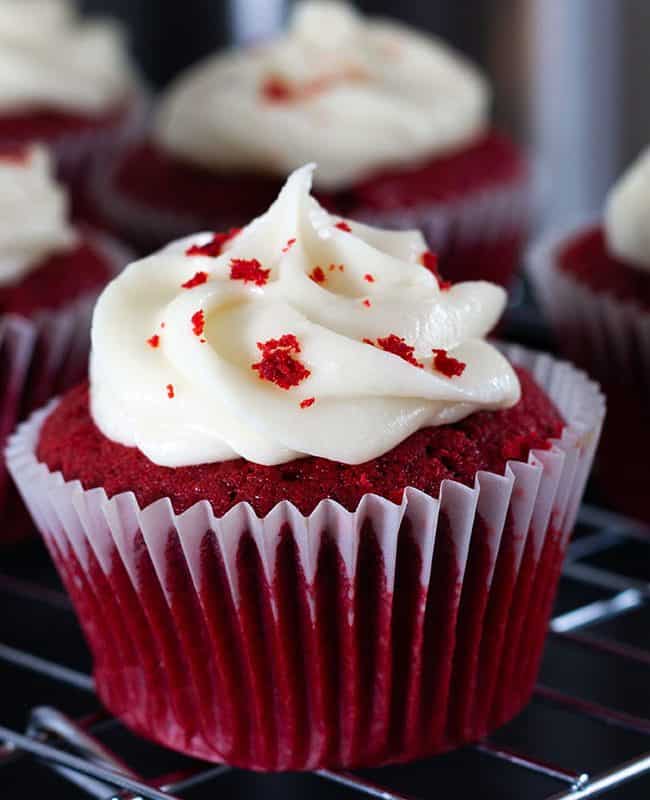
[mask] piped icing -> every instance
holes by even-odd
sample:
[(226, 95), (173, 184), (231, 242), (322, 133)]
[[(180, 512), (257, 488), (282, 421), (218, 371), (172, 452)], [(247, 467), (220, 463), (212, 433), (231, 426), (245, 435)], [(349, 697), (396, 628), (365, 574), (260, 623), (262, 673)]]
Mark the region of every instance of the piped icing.
[(606, 203), (604, 224), (608, 246), (612, 253), (638, 269), (650, 271), (650, 149), (648, 147), (628, 169), (610, 191)]

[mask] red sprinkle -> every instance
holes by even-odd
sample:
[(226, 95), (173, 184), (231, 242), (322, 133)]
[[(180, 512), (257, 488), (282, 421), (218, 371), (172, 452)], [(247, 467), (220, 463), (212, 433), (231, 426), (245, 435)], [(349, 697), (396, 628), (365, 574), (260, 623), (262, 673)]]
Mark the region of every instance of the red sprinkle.
[(264, 98), (270, 102), (288, 102), (293, 98), (294, 94), (290, 85), (284, 80), (277, 76), (270, 76), (262, 83), (261, 92)]
[(438, 259), (437, 255), (427, 250), (420, 257), (421, 264), (432, 273), (437, 280), (440, 288), (443, 291), (447, 290), (452, 287), (453, 283), (450, 281), (444, 279), (440, 274), (438, 268)]
[(199, 271), (190, 279), (181, 285), (181, 287), (186, 289), (190, 289), (203, 284), (207, 282), (208, 276), (207, 272)]
[(335, 225), (336, 228), (345, 232), (351, 232), (351, 228), (347, 222), (346, 224), (346, 222), (342, 220)]
[(365, 307), (369, 308), (371, 307), (371, 303), (369, 299), (367, 299), (367, 298), (363, 300), (362, 303)]
[(285, 246), (282, 250), (283, 253), (286, 253), (293, 245), (296, 241), (296, 239), (294, 238), (290, 238), (287, 242)]
[(433, 349), (434, 358), (433, 365), (435, 369), (447, 377), (451, 378), (461, 376), (466, 368), (466, 364), (448, 355), (446, 349)]
[(159, 335), (155, 334), (148, 339), (147, 340), (147, 344), (148, 344), (153, 348), (155, 348), (159, 347), (160, 339)]
[(251, 282), (258, 286), (262, 286), (267, 284), (271, 269), (263, 269), (261, 263), (256, 259), (231, 259), (231, 265), (230, 278), (234, 280), (242, 280), (246, 283)]
[(277, 339), (271, 339), (263, 343), (258, 342), (257, 347), (262, 353), (261, 361), (252, 365), (252, 369), (258, 371), (260, 379), (269, 381), (286, 390), (299, 384), (310, 376), (311, 372), (291, 354), (299, 354), (301, 350), (299, 342), (294, 334), (286, 334)]
[(205, 324), (205, 316), (203, 310), (198, 310), (191, 318), (194, 336), (195, 335), (199, 337), (203, 335)]
[(224, 245), (231, 239), (235, 237), (241, 230), (240, 228), (231, 228), (228, 232), (215, 233), (210, 241), (204, 245), (192, 245), (186, 251), (186, 255), (191, 256), (203, 256), (215, 258), (222, 254)]
[[(384, 350), (401, 358), (407, 362), (419, 368), (423, 368), (423, 364), (418, 361), (414, 356), (414, 347), (407, 344), (405, 340), (395, 334), (390, 334), (386, 337), (377, 339), (377, 346)], [(369, 339), (368, 343), (373, 344)]]
[(305, 409), (310, 407), (315, 403), (315, 399), (316, 398), (312, 397), (304, 400), (300, 403), (300, 407), (301, 409)]
[(173, 399), (175, 395), (174, 388), (172, 384), (167, 384), (166, 388), (168, 399)]
[(368, 282), (371, 283), (375, 282), (375, 280), (374, 276), (368, 273), (364, 275), (364, 279)]
[(165, 322), (161, 322), (161, 326), (159, 326), (163, 329), (165, 328), (166, 324)]
[(320, 284), (325, 282), (326, 278), (325, 274), (323, 270), (320, 266), (316, 266), (312, 271), (309, 276), (313, 281)]

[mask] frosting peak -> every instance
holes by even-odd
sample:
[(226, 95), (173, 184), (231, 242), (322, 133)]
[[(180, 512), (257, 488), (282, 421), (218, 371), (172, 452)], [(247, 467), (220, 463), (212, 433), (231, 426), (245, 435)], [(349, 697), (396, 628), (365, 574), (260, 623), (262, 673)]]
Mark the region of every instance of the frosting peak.
[(519, 383), (509, 364), (483, 337), (493, 328), (505, 304), (505, 291), (486, 282), (461, 283), (443, 291), (434, 274), (421, 263), (426, 246), (420, 232), (384, 231), (329, 215), (310, 195), (312, 166), (295, 171), (270, 209), (240, 232), (227, 235), (199, 234), (177, 242), (126, 269), (101, 295), (94, 314), (91, 365), (92, 416), (108, 438), (141, 449), (154, 463), (174, 467), (242, 457), (261, 464), (277, 464), (308, 454), (348, 463), (360, 463), (384, 453), (421, 427), (454, 422), (477, 410), (507, 407), (519, 400)]
[(75, 243), (76, 235), (67, 222), (68, 202), (65, 190), (54, 181), (49, 155), (41, 146), (34, 146), (28, 149), (5, 153), (0, 150), (0, 286), (17, 282), (44, 259), (50, 255), (69, 248)]
[(161, 146), (180, 157), (214, 171), (255, 171), (284, 176), (310, 159), (318, 160), (317, 186), (329, 189), (343, 188), (379, 169), (413, 163), (460, 146), (478, 135), (485, 125), (489, 100), (487, 84), (477, 71), (437, 39), (393, 22), (362, 18), (352, 7), (344, 3), (311, 1), (297, 4), (288, 31), (273, 42), (212, 57), (181, 77), (168, 92), (161, 105), (154, 134)]
[(100, 113), (124, 98), (134, 81), (120, 27), (106, 20), (85, 22), (79, 18), (72, 0), (0, 0), (0, 110), (14, 111), (41, 106), (88, 113)]
[(606, 203), (605, 216), (605, 229), (609, 248), (616, 255), (637, 268), (650, 271), (650, 147), (637, 158), (609, 193)]

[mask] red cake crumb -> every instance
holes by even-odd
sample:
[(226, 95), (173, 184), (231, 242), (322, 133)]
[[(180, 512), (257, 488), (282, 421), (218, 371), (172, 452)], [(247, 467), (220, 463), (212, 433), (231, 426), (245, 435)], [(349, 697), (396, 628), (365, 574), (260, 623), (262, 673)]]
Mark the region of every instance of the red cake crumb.
[(173, 399), (175, 397), (175, 393), (174, 386), (171, 384), (167, 384), (166, 389), (167, 395), (169, 399)]
[(191, 289), (207, 282), (208, 278), (208, 273), (201, 271), (195, 273), (193, 277), (181, 285), (181, 288), (187, 289)]
[(290, 238), (282, 249), (283, 254), (284, 253), (288, 252), (296, 241), (296, 239), (294, 238)]
[(433, 349), (434, 358), (433, 363), (434, 369), (450, 378), (461, 376), (466, 368), (466, 364), (448, 355), (448, 352), (444, 349)]
[(368, 300), (367, 298), (362, 301), (362, 305), (363, 305), (368, 308), (372, 307), (371, 306), (371, 303), (369, 299)]
[(0, 313), (15, 313), (28, 317), (44, 309), (59, 309), (73, 302), (84, 294), (98, 290), (114, 276), (114, 267), (102, 252), (82, 236), (78, 245), (71, 250), (55, 254), (48, 257), (16, 283), (0, 286)]
[(203, 245), (199, 245), (195, 244), (190, 246), (186, 251), (186, 255), (191, 256), (202, 256), (215, 258), (221, 255), (225, 244), (241, 232), (241, 228), (232, 228), (227, 232), (215, 233), (210, 241)]
[(88, 384), (84, 384), (69, 392), (44, 424), (37, 450), (37, 458), (54, 471), (61, 470), (66, 480), (80, 480), (85, 489), (103, 487), (109, 496), (132, 490), (143, 507), (163, 497), (169, 497), (176, 512), (181, 513), (201, 499), (207, 499), (219, 517), (239, 502), (248, 501), (258, 515), (265, 515), (281, 500), (290, 500), (302, 513), (309, 514), (323, 498), (331, 498), (351, 510), (355, 509), (363, 495), (370, 492), (386, 497), (399, 497), (404, 487), (411, 486), (437, 498), (442, 480), (451, 479), (472, 487), (478, 470), (488, 470), (501, 475), (513, 448), (517, 450), (519, 459), (526, 459), (531, 449), (547, 448), (549, 439), (559, 436), (563, 427), (562, 418), (550, 400), (529, 374), (517, 369), (522, 387), (522, 398), (515, 407), (499, 411), (479, 412), (451, 425), (425, 428), (413, 434), (386, 454), (363, 464), (352, 466), (320, 458), (309, 457), (270, 467), (255, 464), (242, 459), (173, 469), (154, 465), (139, 450), (111, 442), (96, 428), (89, 412)]
[(278, 339), (271, 339), (264, 343), (258, 342), (257, 347), (262, 353), (262, 360), (250, 367), (258, 372), (260, 378), (276, 384), (280, 388), (287, 390), (299, 384), (310, 376), (311, 372), (297, 359), (292, 355), (301, 353), (301, 347), (294, 334), (286, 334)]
[(148, 340), (147, 338), (147, 343), (150, 347), (154, 348), (158, 348), (160, 343), (160, 336), (157, 334), (153, 334)]
[(192, 327), (194, 335), (200, 338), (203, 334), (205, 325), (205, 316), (203, 310), (198, 310), (191, 318)]
[(452, 287), (453, 283), (452, 281), (445, 280), (441, 275), (438, 268), (438, 256), (430, 251), (425, 251), (420, 258), (422, 265), (432, 273), (437, 280), (441, 291), (445, 291)]
[(364, 275), (364, 280), (371, 283), (375, 282), (375, 279), (373, 275), (368, 273)]
[(570, 274), (579, 282), (597, 292), (609, 293), (621, 300), (633, 303), (650, 312), (650, 272), (635, 267), (619, 259), (610, 253), (607, 244), (605, 233), (602, 227), (593, 227), (582, 232), (566, 243), (560, 250), (558, 258), (560, 268)]
[(340, 221), (334, 226), (338, 229), (345, 232), (351, 232), (351, 228), (349, 224), (344, 221)]
[(414, 354), (414, 347), (407, 344), (403, 338), (394, 334), (390, 334), (386, 337), (378, 338), (376, 344), (372, 340), (364, 338), (363, 342), (380, 348), (385, 351), (395, 355), (406, 361), (416, 367), (423, 368), (423, 364), (415, 359)]
[(246, 283), (251, 282), (258, 286), (264, 286), (268, 281), (271, 269), (263, 269), (261, 263), (256, 259), (238, 259), (232, 258), (230, 264), (230, 278), (234, 280), (242, 280)]
[(311, 398), (307, 398), (302, 401), (301, 400), (300, 407), (301, 409), (305, 409), (310, 407), (315, 404), (315, 399), (316, 398), (312, 397)]
[(263, 82), (261, 86), (261, 93), (265, 100), (272, 102), (286, 103), (293, 99), (293, 92), (292, 88), (287, 81), (277, 76), (269, 76)]
[(320, 284), (325, 282), (326, 277), (324, 272), (320, 266), (316, 266), (312, 271), (309, 276), (311, 279), (313, 281)]

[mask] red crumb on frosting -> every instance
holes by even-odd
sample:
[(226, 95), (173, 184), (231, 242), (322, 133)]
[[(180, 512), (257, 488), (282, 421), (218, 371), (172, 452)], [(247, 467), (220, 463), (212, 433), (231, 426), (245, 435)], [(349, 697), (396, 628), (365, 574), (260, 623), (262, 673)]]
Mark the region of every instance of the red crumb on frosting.
[(272, 102), (288, 102), (293, 99), (294, 93), (289, 83), (280, 77), (271, 75), (264, 80), (261, 87), (261, 92), (265, 100)]
[(395, 334), (390, 334), (386, 337), (378, 338), (376, 343), (370, 339), (364, 338), (363, 342), (380, 348), (385, 351), (395, 355), (401, 358), (416, 367), (423, 368), (423, 364), (418, 361), (414, 356), (414, 347), (407, 344), (405, 340)]
[(296, 238), (290, 238), (287, 242), (285, 246), (284, 248), (283, 246), (282, 252), (285, 253), (289, 251), (289, 250), (293, 245), (296, 241)]
[(190, 289), (206, 283), (208, 278), (208, 273), (201, 271), (195, 273), (193, 277), (180, 286), (185, 289)]
[(363, 300), (362, 303), (365, 307), (369, 308), (371, 307), (371, 303), (369, 299), (367, 299), (367, 298)]
[(193, 332), (197, 337), (201, 337), (203, 335), (205, 324), (205, 316), (203, 310), (198, 310), (191, 318)]
[(302, 401), (301, 400), (300, 407), (301, 409), (305, 409), (310, 407), (315, 403), (315, 399), (316, 398), (312, 397), (311, 398), (307, 398)]
[(430, 251), (427, 250), (421, 255), (420, 260), (421, 264), (434, 275), (438, 282), (439, 287), (442, 291), (447, 290), (454, 284), (451, 281), (445, 280), (440, 274), (438, 267), (438, 256)]
[(192, 245), (186, 251), (186, 255), (191, 256), (203, 256), (215, 258), (222, 254), (224, 245), (231, 239), (235, 237), (241, 230), (241, 228), (232, 228), (227, 232), (215, 233), (210, 241), (204, 245)]
[(373, 275), (368, 273), (364, 275), (364, 280), (365, 280), (370, 283), (376, 282), (375, 281), (375, 279)]
[(260, 379), (274, 383), (279, 387), (286, 390), (299, 384), (310, 376), (311, 372), (293, 355), (301, 353), (301, 347), (294, 334), (285, 334), (278, 339), (271, 339), (263, 343), (258, 342), (257, 346), (263, 355), (261, 361), (252, 365), (252, 369), (258, 371)]
[(160, 341), (160, 337), (158, 334), (154, 334), (148, 339), (147, 340), (147, 344), (153, 348), (155, 348), (159, 347)]
[(166, 389), (167, 395), (169, 399), (173, 399), (175, 395), (174, 386), (171, 384), (167, 384)]
[(461, 376), (466, 368), (466, 364), (448, 355), (446, 349), (433, 349), (434, 358), (433, 363), (434, 369), (450, 378)]
[(309, 275), (310, 279), (315, 282), (320, 284), (325, 282), (326, 278), (325, 274), (323, 270), (320, 266), (316, 266)]
[(246, 283), (253, 283), (258, 286), (262, 286), (267, 284), (271, 269), (263, 269), (261, 263), (256, 259), (236, 259), (232, 258), (230, 264), (230, 278), (234, 280), (242, 280)]
[(336, 228), (345, 232), (351, 232), (351, 228), (349, 224), (342, 220), (335, 224)]

